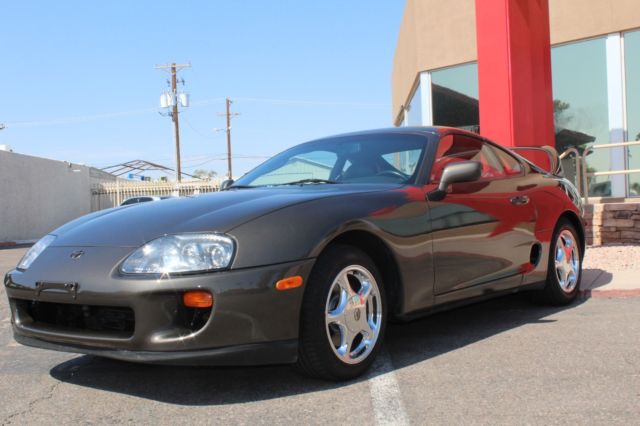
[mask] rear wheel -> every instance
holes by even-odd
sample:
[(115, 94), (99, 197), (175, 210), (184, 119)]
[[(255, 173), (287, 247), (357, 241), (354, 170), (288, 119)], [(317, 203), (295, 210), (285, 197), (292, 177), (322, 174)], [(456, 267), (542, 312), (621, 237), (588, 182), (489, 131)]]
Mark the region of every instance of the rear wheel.
[(308, 375), (329, 380), (346, 380), (359, 376), (367, 370), (377, 354), (383, 338), (386, 320), (386, 303), (383, 283), (375, 265), (365, 253), (355, 247), (347, 246), (333, 246), (321, 255), (312, 273), (305, 293), (301, 316), (301, 332), (298, 368)]
[(579, 293), (582, 270), (582, 263), (583, 255), (581, 251), (581, 244), (576, 230), (573, 224), (569, 221), (565, 219), (561, 219), (558, 224), (555, 231), (551, 242), (547, 280), (545, 287), (540, 294), (546, 302), (557, 305), (563, 305), (573, 302)]

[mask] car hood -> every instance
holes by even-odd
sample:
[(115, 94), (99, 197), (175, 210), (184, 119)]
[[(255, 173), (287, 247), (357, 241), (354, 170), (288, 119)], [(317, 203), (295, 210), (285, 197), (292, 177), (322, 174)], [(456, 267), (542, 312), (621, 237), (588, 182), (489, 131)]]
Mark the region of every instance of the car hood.
[(236, 189), (190, 197), (150, 202), (105, 210), (87, 215), (66, 224), (51, 233), (58, 236), (51, 246), (84, 247), (89, 246), (138, 247), (151, 240), (167, 234), (198, 232), (228, 232), (242, 224), (279, 209), (320, 198), (329, 198), (351, 193), (370, 192), (396, 186), (382, 185), (306, 185), (304, 186), (259, 188), (251, 189)]

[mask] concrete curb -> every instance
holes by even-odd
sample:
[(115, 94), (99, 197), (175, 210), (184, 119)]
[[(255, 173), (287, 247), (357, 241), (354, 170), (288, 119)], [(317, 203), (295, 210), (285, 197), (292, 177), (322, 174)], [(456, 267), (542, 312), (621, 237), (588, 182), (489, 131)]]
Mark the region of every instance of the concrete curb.
[(599, 290), (582, 290), (580, 293), (580, 297), (584, 299), (593, 298), (631, 298), (640, 297), (640, 288), (636, 289), (621, 289)]
[(0, 249), (5, 248), (11, 248), (23, 246), (33, 245), (37, 240), (18, 240), (16, 241), (10, 241), (0, 242)]

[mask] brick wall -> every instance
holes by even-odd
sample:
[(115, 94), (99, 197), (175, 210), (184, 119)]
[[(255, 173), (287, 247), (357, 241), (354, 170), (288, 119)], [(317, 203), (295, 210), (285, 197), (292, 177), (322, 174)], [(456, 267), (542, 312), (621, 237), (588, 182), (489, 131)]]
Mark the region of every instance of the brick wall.
[(586, 233), (587, 244), (594, 245), (617, 244), (630, 244), (628, 243), (640, 244), (640, 202), (604, 203), (585, 205), (585, 218), (588, 222)]

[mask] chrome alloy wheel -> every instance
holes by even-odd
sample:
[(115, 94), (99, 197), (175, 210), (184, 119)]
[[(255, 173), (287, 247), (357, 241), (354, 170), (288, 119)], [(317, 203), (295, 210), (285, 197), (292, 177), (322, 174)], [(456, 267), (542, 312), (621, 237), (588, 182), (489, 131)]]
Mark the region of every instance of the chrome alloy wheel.
[(375, 346), (379, 336), (382, 322), (382, 302), (379, 289), (375, 279), (370, 271), (360, 265), (352, 265), (343, 269), (336, 277), (331, 286), (326, 304), (326, 329), (329, 342), (336, 356), (343, 362), (349, 364), (357, 364), (367, 358)]
[(574, 236), (570, 231), (565, 229), (559, 235), (556, 243), (555, 262), (556, 273), (560, 287), (565, 293), (571, 293), (574, 289), (578, 281), (580, 262), (579, 248), (576, 243)]

